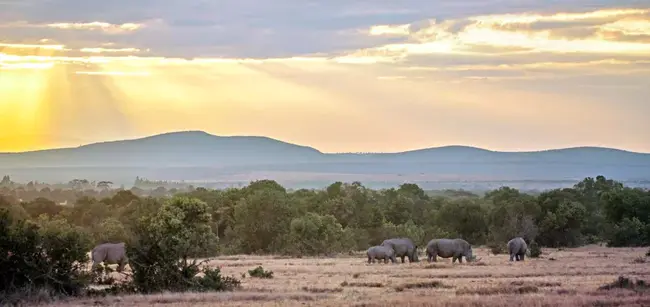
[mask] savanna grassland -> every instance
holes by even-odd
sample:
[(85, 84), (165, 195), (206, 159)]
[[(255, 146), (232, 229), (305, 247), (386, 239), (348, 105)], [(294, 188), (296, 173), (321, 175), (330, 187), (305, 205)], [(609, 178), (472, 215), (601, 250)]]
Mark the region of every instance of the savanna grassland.
[[(358, 182), (336, 182), (323, 189), (289, 190), (272, 180), (258, 180), (244, 187), (219, 190), (199, 188), (169, 191), (159, 187), (149, 191), (114, 189), (106, 182), (71, 181), (68, 189), (17, 183), (6, 176), (0, 183), (0, 305), (31, 303), (130, 306), (157, 304), (176, 306), (213, 305), (248, 305), (388, 306), (482, 306), (612, 306), (649, 305), (644, 283), (631, 290), (599, 289), (623, 276), (643, 279), (647, 273), (646, 254), (650, 241), (650, 190), (628, 187), (617, 181), (600, 176), (584, 179), (570, 188), (559, 188), (538, 193), (527, 193), (506, 186), (479, 195), (468, 191), (446, 191), (431, 194), (411, 182), (389, 189), (373, 190)], [(367, 264), (363, 251), (387, 238), (409, 237), (420, 249), (421, 259), (425, 258), (423, 248), (432, 238), (462, 238), (471, 244), (480, 260), (474, 263), (452, 264), (447, 260), (431, 265), (425, 261), (411, 264)], [(124, 242), (131, 277), (116, 284), (90, 268), (88, 253), (97, 245), (109, 242)], [(528, 243), (530, 251), (544, 249), (541, 258), (527, 258), (526, 262), (510, 263), (505, 250), (507, 241), (520, 236)], [(256, 269), (273, 272), (272, 279), (249, 276)], [(198, 267), (191, 259), (214, 259)], [(100, 283), (107, 287), (100, 290), (93, 286)]]
[[(427, 263), (426, 258), (418, 263), (392, 264), (368, 264), (363, 253), (327, 258), (294, 258), (278, 256), (223, 256), (210, 261), (207, 265), (221, 267), (223, 275), (233, 275), (241, 279), (241, 288), (232, 292), (214, 293), (167, 293), (148, 295), (119, 296), (57, 302), (55, 306), (86, 306), (91, 305), (114, 306), (365, 306), (627, 306), (650, 306), (650, 292), (640, 285), (633, 289), (615, 286), (611, 289), (599, 289), (616, 282), (619, 276), (643, 280), (650, 274), (650, 265), (646, 264), (645, 248), (609, 248), (590, 244), (581, 248), (563, 249), (544, 248), (541, 258), (527, 258), (522, 262), (510, 262), (506, 254), (492, 255), (487, 248), (475, 248), (475, 254), (481, 259), (475, 263), (452, 264), (450, 259), (438, 258), (438, 263)], [(247, 272), (259, 266), (274, 273), (272, 278), (254, 278)], [(120, 273), (111, 273), (117, 278)]]

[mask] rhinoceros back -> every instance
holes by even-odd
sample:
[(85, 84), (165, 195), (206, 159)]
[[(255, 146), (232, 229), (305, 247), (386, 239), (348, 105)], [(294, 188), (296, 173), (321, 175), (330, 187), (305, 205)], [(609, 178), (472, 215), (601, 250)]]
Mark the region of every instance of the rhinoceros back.
[(126, 259), (125, 243), (121, 242), (122, 243), (107, 243), (101, 244), (95, 247), (92, 252), (92, 256), (93, 262), (103, 262), (113, 264), (120, 262)]
[(393, 248), (397, 257), (412, 255), (415, 250), (415, 245), (411, 239), (405, 238), (394, 238), (390, 239), (387, 239), (382, 242), (381, 246), (388, 246)]

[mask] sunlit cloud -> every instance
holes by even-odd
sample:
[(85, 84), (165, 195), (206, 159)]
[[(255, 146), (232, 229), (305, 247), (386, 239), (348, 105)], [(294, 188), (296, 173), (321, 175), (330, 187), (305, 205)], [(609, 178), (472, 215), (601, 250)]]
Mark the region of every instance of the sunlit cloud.
[(598, 28), (603, 31), (617, 31), (622, 33), (626, 35), (650, 35), (650, 20), (638, 19), (625, 19), (603, 25)]
[(37, 44), (30, 44), (8, 43), (0, 43), (0, 47), (3, 47), (13, 49), (37, 49), (54, 50), (58, 50), (60, 51), (65, 50), (65, 45), (59, 45)]
[[(456, 20), (431, 20), (411, 24), (391, 25), (379, 25), (370, 27), (368, 34), (372, 36), (385, 35), (407, 36), (411, 41), (403, 43), (394, 43), (353, 52), (345, 59), (350, 63), (355, 63), (354, 57), (358, 57), (362, 63), (366, 63), (368, 54), (374, 55), (371, 62), (375, 63), (405, 60), (408, 56), (434, 54), (482, 55), (486, 47), (500, 49), (502, 54), (512, 53), (512, 51), (530, 53), (548, 52), (560, 54), (571, 53), (598, 54), (650, 55), (650, 44), (642, 41), (620, 40), (612, 39), (611, 35), (604, 38), (603, 31), (615, 31), (628, 35), (648, 35), (650, 31), (650, 10), (638, 9), (617, 9), (578, 13), (560, 13), (544, 15), (527, 13), (523, 14), (485, 15)], [(574, 32), (578, 29), (585, 29), (583, 37), (569, 37), (557, 34), (569, 28)], [(544, 24), (540, 22), (565, 22), (565, 24)], [(539, 23), (535, 28), (529, 25)], [(385, 60), (376, 58), (385, 56)], [(585, 25), (584, 20), (591, 20)]]
[(611, 59), (603, 60), (581, 62), (540, 62), (520, 64), (479, 65), (464, 65), (445, 67), (414, 66), (401, 68), (405, 70), (418, 71), (459, 71), (492, 70), (511, 70), (534, 69), (563, 69), (588, 67), (611, 66), (619, 66), (626, 65), (634, 67), (641, 65), (650, 64), (650, 60), (631, 61)]
[(407, 35), (410, 33), (409, 29), (410, 25), (406, 24), (407, 25), (380, 25), (374, 26), (370, 28), (369, 33), (371, 35), (400, 35), (402, 36)]
[(148, 72), (135, 72), (113, 71), (76, 71), (75, 74), (84, 75), (95, 75), (116, 76), (149, 76), (152, 74)]
[(468, 20), (485, 23), (503, 24), (520, 23), (533, 23), (543, 21), (577, 21), (591, 19), (597, 19), (635, 15), (642, 15), (650, 12), (648, 9), (608, 9), (589, 12), (577, 13), (559, 13), (543, 15), (539, 14), (533, 14), (529, 13), (519, 14), (487, 15), (477, 16), (468, 18)]
[(55, 64), (52, 62), (35, 63), (35, 62), (16, 63), (12, 63), (8, 62), (9, 63), (0, 62), (0, 70), (43, 70), (52, 68)]
[(140, 49), (136, 48), (103, 48), (99, 47), (97, 48), (82, 48), (81, 47), (80, 52), (91, 53), (136, 53), (141, 51)]
[(128, 32), (132, 32), (141, 29), (144, 25), (142, 24), (132, 23), (114, 24), (103, 22), (91, 22), (87, 23), (57, 23), (47, 24), (47, 27), (60, 29), (73, 30), (80, 30), (101, 31), (110, 34), (119, 34)]

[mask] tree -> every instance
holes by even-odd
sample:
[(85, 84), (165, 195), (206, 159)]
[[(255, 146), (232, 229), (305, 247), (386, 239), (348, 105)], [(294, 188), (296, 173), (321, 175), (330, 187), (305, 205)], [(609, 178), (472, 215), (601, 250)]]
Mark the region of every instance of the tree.
[(326, 254), (341, 251), (343, 247), (340, 240), (343, 233), (342, 225), (337, 222), (335, 217), (331, 215), (322, 216), (318, 214), (309, 212), (305, 216), (292, 219), (290, 223), (290, 244), (288, 248), (294, 251), (294, 253), (302, 255), (309, 255)]
[(97, 188), (102, 189), (110, 189), (110, 188), (113, 183), (114, 182), (108, 181), (101, 181), (96, 184), (96, 186)]
[(241, 252), (247, 253), (280, 251), (283, 243), (284, 237), (288, 232), (288, 226), (292, 218), (291, 209), (286, 193), (279, 189), (272, 188), (257, 190), (249, 194), (240, 200), (234, 208), (234, 217), (235, 223), (231, 233), (236, 235)]
[(534, 221), (535, 217), (539, 215), (540, 209), (536, 201), (535, 197), (520, 193), (517, 189), (513, 189), (508, 187), (504, 187), (487, 193), (485, 197), (492, 205), (489, 210), (488, 215), (488, 219), (490, 227), (490, 240), (495, 244), (502, 244), (515, 237), (522, 237), (528, 242), (535, 239), (538, 233), (538, 229)]
[[(0, 255), (4, 255), (0, 259), (0, 292), (6, 298), (13, 294), (20, 293), (27, 297), (31, 295), (30, 291), (43, 291), (56, 295), (80, 295), (91, 278), (83, 271), (88, 260), (87, 251), (91, 248), (90, 239), (82, 232), (61, 220), (39, 226), (29, 221), (15, 218), (5, 209), (0, 209)], [(2, 303), (17, 303), (6, 301)]]
[(44, 214), (50, 217), (54, 216), (60, 213), (63, 209), (63, 207), (59, 205), (48, 199), (40, 197), (28, 203), (24, 203), (23, 206), (28, 214), (34, 219), (38, 217), (39, 215)]
[(587, 209), (579, 202), (566, 200), (560, 203), (555, 211), (547, 211), (546, 214), (539, 223), (540, 233), (538, 240), (542, 245), (556, 247), (563, 246), (572, 247), (579, 246), (583, 241), (581, 229), (587, 215)]
[(444, 204), (438, 212), (436, 219), (441, 228), (446, 231), (457, 235), (473, 244), (480, 244), (485, 242), (488, 231), (488, 224), (486, 220), (487, 210), (481, 200), (469, 198), (458, 198), (450, 201)]
[(205, 254), (216, 245), (216, 237), (211, 230), (211, 217), (207, 204), (199, 200), (185, 197), (175, 197), (164, 203), (156, 213), (148, 215), (140, 219), (134, 230), (134, 241), (127, 248), (129, 263), (133, 271), (133, 287), (136, 292), (149, 293), (168, 291), (206, 291), (209, 285), (214, 290), (226, 290), (238, 285), (238, 280), (228, 280), (225, 284), (219, 274), (218, 270), (204, 270), (207, 279), (194, 277), (201, 271), (196, 260), (189, 259)]

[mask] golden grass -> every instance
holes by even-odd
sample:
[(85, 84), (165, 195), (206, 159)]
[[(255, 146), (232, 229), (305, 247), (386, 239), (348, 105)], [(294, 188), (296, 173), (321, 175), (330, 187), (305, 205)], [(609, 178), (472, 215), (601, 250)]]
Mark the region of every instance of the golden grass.
[(544, 249), (542, 257), (537, 259), (528, 258), (523, 262), (510, 262), (508, 255), (492, 255), (487, 248), (475, 248), (475, 253), (481, 257), (480, 264), (451, 264), (451, 260), (439, 258), (437, 263), (427, 263), (426, 259), (420, 263), (368, 264), (362, 254), (344, 255), (331, 258), (294, 258), (267, 256), (238, 256), (218, 257), (207, 265), (221, 267), (224, 275), (232, 275), (240, 279), (242, 274), (260, 265), (274, 272), (273, 279), (242, 278), (242, 289), (229, 293), (198, 293), (120, 296), (95, 299), (84, 299), (60, 302), (56, 306), (265, 306), (458, 306), (524, 306), (528, 307), (555, 306), (650, 306), (650, 292), (622, 289), (598, 289), (602, 286), (616, 281), (620, 275), (637, 279), (650, 279), (650, 266), (638, 259), (645, 258), (646, 248), (608, 248), (597, 246), (590, 246), (574, 249)]

